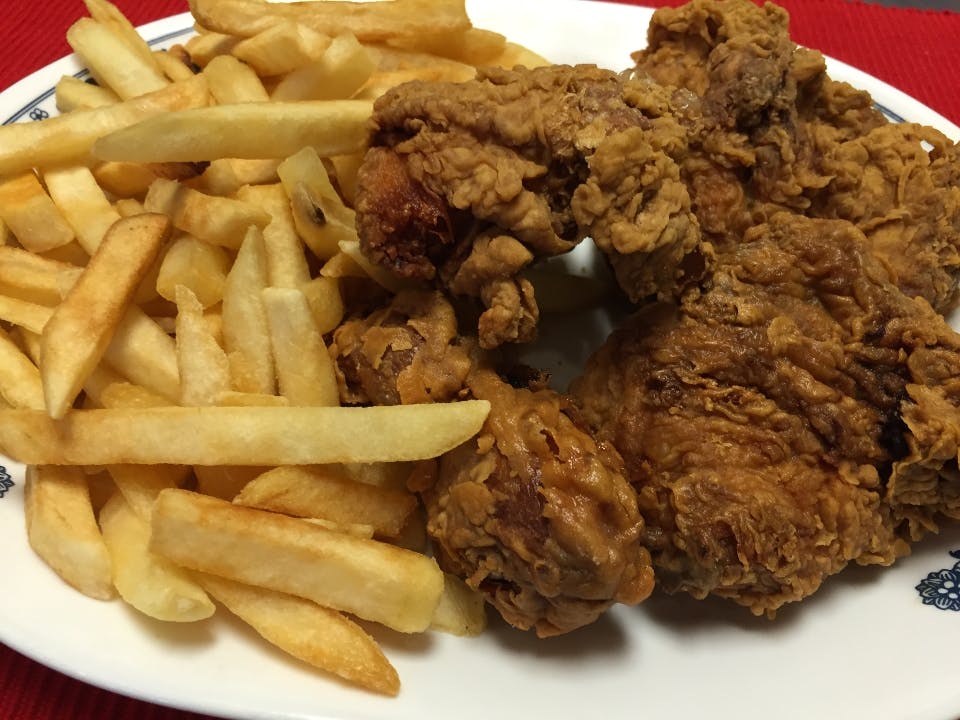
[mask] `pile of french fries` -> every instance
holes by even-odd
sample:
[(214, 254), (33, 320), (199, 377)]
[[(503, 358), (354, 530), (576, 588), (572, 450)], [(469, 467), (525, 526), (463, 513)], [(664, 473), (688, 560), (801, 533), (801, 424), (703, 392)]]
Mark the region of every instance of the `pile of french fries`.
[(24, 496), (28, 537), (36, 553), (69, 584), (93, 598), (122, 600), (160, 622), (196, 622), (212, 616), (218, 603), (241, 618), (268, 641), (306, 662), (380, 694), (397, 694), (400, 680), (377, 643), (356, 618), (408, 633), (437, 629), (470, 636), (484, 628), (483, 601), (463, 583), (443, 573), (427, 552), (422, 516), (406, 482), (415, 461), (437, 456), (477, 433), (490, 407), (483, 401), (400, 407), (340, 408), (337, 381), (324, 339), (344, 318), (340, 282), (358, 276), (396, 290), (395, 281), (368, 264), (359, 252), (351, 203), (374, 97), (405, 79), (468, 79), (479, 65), (543, 64), (543, 59), (497, 34), (472, 27), (461, 0), (404, 0), (270, 4), (257, 0), (192, 0), (197, 33), (183, 45), (155, 52), (108, 0), (85, 0), (90, 16), (76, 21), (66, 36), (97, 84), (65, 76), (56, 87), (59, 117), (0, 128), (0, 451), (28, 466)]

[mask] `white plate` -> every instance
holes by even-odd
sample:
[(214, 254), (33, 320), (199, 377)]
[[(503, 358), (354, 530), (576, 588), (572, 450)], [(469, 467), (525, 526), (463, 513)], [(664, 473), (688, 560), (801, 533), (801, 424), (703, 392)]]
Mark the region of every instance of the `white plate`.
[[(225, 612), (203, 624), (173, 628), (140, 617), (121, 604), (92, 601), (67, 588), (30, 552), (23, 529), (22, 466), (6, 463), (10, 479), (0, 475), (0, 541), (5, 579), (0, 640), (28, 656), (87, 682), (158, 703), (234, 718), (422, 720), (428, 718), (550, 717), (559, 720), (582, 718), (832, 718), (883, 720), (947, 720), (960, 714), (957, 649), (960, 638), (960, 556), (960, 527), (916, 546), (913, 555), (889, 569), (854, 567), (833, 578), (811, 599), (782, 611), (775, 622), (754, 618), (733, 603), (656, 595), (638, 608), (617, 608), (588, 630), (543, 642), (495, 622), (482, 638), (465, 640), (438, 634), (414, 637), (385, 633), (380, 636), (404, 683), (399, 699), (383, 699), (321, 677), (269, 648)], [(554, 0), (474, 0), (469, 9), (477, 25), (500, 30), (557, 62), (595, 62), (614, 69), (629, 65), (628, 53), (643, 44), (650, 11), (634, 7)], [(81, 67), (70, 57), (37, 72), (0, 95), (0, 122), (55, 113), (51, 89), (62, 74), (80, 73)], [(959, 128), (904, 94), (841, 63), (831, 63), (832, 75), (870, 91), (891, 116), (936, 126), (957, 140)], [(145, 25), (144, 35), (162, 46), (187, 36), (192, 22), (187, 14)], [(935, 572), (926, 586), (947, 610), (924, 602), (917, 586)]]

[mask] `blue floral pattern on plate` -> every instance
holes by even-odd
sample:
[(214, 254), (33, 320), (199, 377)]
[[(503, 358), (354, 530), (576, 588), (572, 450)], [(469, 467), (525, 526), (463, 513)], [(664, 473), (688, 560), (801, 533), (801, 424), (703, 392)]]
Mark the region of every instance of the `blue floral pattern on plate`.
[(3, 498), (5, 495), (15, 484), (12, 478), (7, 471), (5, 467), (0, 466), (0, 498)]
[(916, 587), (924, 604), (934, 606), (939, 609), (960, 612), (960, 550), (955, 550), (948, 553), (959, 560), (952, 568), (931, 572)]

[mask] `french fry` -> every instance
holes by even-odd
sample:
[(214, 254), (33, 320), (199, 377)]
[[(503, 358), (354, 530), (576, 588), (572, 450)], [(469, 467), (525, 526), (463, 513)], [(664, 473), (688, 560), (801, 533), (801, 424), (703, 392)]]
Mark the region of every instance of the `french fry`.
[(45, 409), (43, 392), (39, 371), (36, 366), (16, 345), (7, 333), (0, 329), (0, 394), (10, 407)]
[(228, 357), (211, 333), (203, 318), (203, 306), (190, 289), (180, 284), (176, 289), (176, 300), (178, 311), (176, 319), (176, 338), (181, 384), (180, 404), (186, 406), (215, 405), (220, 393), (230, 389), (230, 371)]
[(245, 392), (275, 394), (275, 368), (267, 319), (261, 291), (267, 286), (266, 252), (261, 232), (252, 227), (247, 233), (236, 259), (226, 279), (223, 301), (223, 325), (224, 345), (229, 357), (233, 389)]
[(62, 113), (85, 109), (90, 109), (114, 104), (120, 101), (119, 97), (109, 89), (87, 82), (73, 76), (65, 75), (57, 83), (55, 87), (55, 98), (57, 109)]
[(107, 192), (124, 199), (130, 199), (136, 196), (142, 196), (156, 179), (157, 175), (150, 166), (138, 163), (118, 162), (110, 162), (96, 163), (92, 168), (92, 172), (99, 186)]
[(53, 313), (53, 308), (13, 297), (0, 295), (0, 319), (38, 334), (42, 332)]
[(349, 98), (369, 79), (375, 69), (375, 63), (367, 51), (351, 33), (336, 36), (321, 57), (290, 72), (280, 79), (270, 94), (273, 101), (329, 100)]
[(156, 283), (156, 289), (160, 296), (171, 301), (176, 301), (176, 288), (183, 285), (192, 292), (204, 308), (214, 306), (222, 300), (226, 278), (230, 265), (230, 259), (226, 251), (221, 247), (198, 239), (189, 235), (182, 235), (173, 241), (165, 251), (160, 267)]
[(259, 76), (267, 77), (285, 74), (320, 58), (330, 45), (332, 38), (294, 21), (280, 20), (254, 35), (244, 39), (233, 48), (232, 54), (254, 69)]
[(126, 100), (165, 88), (169, 83), (151, 56), (144, 57), (127, 43), (124, 38), (113, 33), (111, 29), (91, 18), (80, 18), (67, 30), (67, 40), (74, 51), (80, 56), (91, 73), (101, 85), (109, 88), (122, 99)]
[(443, 589), (443, 575), (434, 559), (383, 543), (335, 532), (303, 520), (245, 507), (183, 490), (165, 490), (158, 496), (152, 519), (151, 550), (185, 567), (314, 601), (322, 606), (344, 611), (402, 632), (418, 632), (427, 630)]
[(107, 471), (126, 503), (145, 522), (149, 522), (154, 501), (162, 490), (179, 487), (186, 481), (190, 473), (190, 467), (178, 465), (164, 464), (162, 465), (108, 465)]
[(266, 640), (291, 655), (313, 666), (334, 674), (368, 689), (388, 695), (396, 695), (399, 691), (399, 677), (374, 640), (361, 627), (338, 612), (294, 596), (253, 587), (208, 574), (199, 574), (199, 582), (215, 599), (253, 628)]
[(103, 358), (132, 382), (166, 398), (175, 404), (179, 397), (179, 374), (174, 340), (140, 309), (134, 306), (127, 309)]
[(341, 240), (338, 245), (341, 252), (353, 260), (363, 271), (365, 275), (369, 277), (382, 287), (394, 293), (413, 285), (410, 281), (396, 276), (384, 268), (368, 260), (360, 249), (359, 240)]
[(113, 583), (123, 600), (147, 616), (166, 622), (193, 622), (212, 616), (216, 607), (203, 590), (186, 571), (148, 550), (150, 535), (149, 521), (142, 519), (126, 502), (123, 495), (116, 493), (104, 506), (98, 514), (102, 535), (111, 559)]
[(239, 189), (236, 198), (261, 208), (271, 215), (272, 220), (263, 230), (263, 237), (269, 286), (274, 287), (298, 288), (310, 281), (310, 272), (304, 252), (304, 246), (297, 232), (289, 202), (282, 185), (277, 183), (269, 185), (250, 186)]
[(27, 467), (24, 498), (28, 540), (34, 551), (66, 582), (87, 596), (102, 600), (112, 600), (116, 595), (112, 582), (110, 557), (96, 522), (84, 471), (77, 467)]
[(79, 110), (55, 117), (31, 123), (17, 123), (0, 126), (0, 176), (16, 175), (36, 166), (42, 168), (85, 161), (95, 141), (113, 131), (162, 112), (204, 105), (208, 103), (208, 93), (205, 79), (199, 75), (189, 80), (171, 84), (160, 90), (141, 97), (107, 106), (84, 110)]
[(392, 538), (399, 535), (417, 504), (416, 498), (410, 493), (363, 483), (347, 478), (341, 466), (322, 466), (300, 467), (284, 466), (267, 472), (249, 482), (234, 499), (235, 503), (294, 516), (321, 518), (343, 525), (361, 523), (371, 525), (375, 534)]
[(76, 235), (77, 240), (86, 253), (93, 256), (110, 226), (120, 219), (120, 215), (112, 206), (90, 170), (85, 165), (48, 170), (44, 175), (44, 180), (51, 198)]
[(85, 0), (85, 4), (90, 15), (93, 19), (111, 31), (114, 35), (122, 40), (133, 52), (137, 54), (144, 63), (149, 64), (154, 60), (154, 55), (149, 45), (140, 35), (134, 26), (118, 8), (107, 0)]
[(13, 246), (0, 246), (0, 294), (41, 305), (52, 306), (58, 304), (62, 298), (58, 279), (61, 274), (76, 268), (65, 263), (49, 259)]
[[(294, 103), (265, 102), (224, 105), (169, 112), (151, 117), (131, 127), (126, 127), (98, 140), (93, 149), (94, 155), (103, 160), (123, 160), (140, 162), (205, 161), (221, 158), (279, 158), (288, 156), (307, 146), (315, 147), (324, 156), (356, 152), (366, 145), (368, 133), (367, 121), (372, 111), (371, 103), (364, 100), (338, 100)], [(243, 127), (243, 133), (234, 132), (237, 127)], [(0, 173), (4, 169), (0, 153)], [(161, 136), (164, 142), (154, 142)]]
[(179, 57), (171, 50), (166, 50), (152, 51), (153, 58), (164, 75), (171, 81), (181, 81), (189, 79), (194, 73), (193, 69), (184, 61), (189, 59), (185, 56)]
[(464, 581), (448, 573), (444, 573), (444, 588), (430, 624), (430, 628), (458, 636), (473, 637), (482, 633), (486, 626), (486, 609), (484, 600), (480, 593), (466, 585)]
[(270, 288), (263, 289), (262, 296), (280, 393), (289, 400), (292, 405), (307, 405), (332, 406), (339, 405), (339, 391), (333, 364), (322, 337), (316, 327), (307, 301), (303, 293), (295, 288)]
[(0, 181), (0, 216), (24, 248), (33, 252), (44, 252), (64, 245), (74, 240), (74, 233), (32, 171), (28, 171), (19, 175)]
[(329, 333), (339, 325), (343, 318), (345, 309), (337, 278), (319, 276), (300, 286), (312, 314), (316, 328), (323, 335)]
[(387, 41), (389, 45), (403, 49), (420, 51), (475, 66), (489, 64), (504, 53), (507, 43), (505, 35), (488, 30), (473, 27), (459, 32), (446, 32), (421, 35), (412, 42), (407, 38), (397, 38)]
[(235, 159), (223, 158), (211, 161), (200, 177), (192, 184), (194, 188), (212, 195), (231, 196), (247, 185), (253, 186), (276, 183), (278, 179), (276, 170), (280, 159)]
[(332, 37), (349, 31), (364, 43), (378, 42), (397, 37), (417, 38), (425, 34), (463, 31), (471, 26), (462, 0), (397, 0), (373, 3), (330, 0), (323, 2), (270, 3), (254, 0), (190, 0), (190, 8), (193, 16), (205, 27), (218, 32), (247, 37), (260, 32), (279, 20), (292, 20)]
[(267, 471), (270, 468), (254, 466), (237, 466), (222, 465), (218, 466), (194, 466), (194, 472), (197, 482), (197, 491), (203, 494), (225, 500), (231, 500), (241, 491), (243, 487), (255, 478)]
[(235, 46), (243, 38), (233, 35), (207, 31), (189, 38), (185, 43), (184, 48), (188, 54), (191, 61), (203, 69), (216, 57), (230, 53)]
[(40, 366), (48, 412), (55, 418), (63, 416), (80, 390), (86, 378), (104, 354), (138, 285), (155, 259), (169, 231), (168, 219), (159, 215), (142, 215), (120, 220), (108, 231), (95, 255), (43, 329)]
[(210, 92), (218, 104), (224, 105), (249, 102), (264, 102), (268, 100), (269, 96), (256, 72), (251, 67), (232, 55), (221, 55), (211, 59), (206, 65), (203, 72), (208, 81)]
[[(352, 407), (176, 407), (74, 410), (58, 421), (39, 411), (16, 409), (0, 411), (0, 448), (10, 457), (24, 464), (79, 465), (141, 464), (244, 465), (268, 466), (417, 460), (438, 456), (468, 439), (478, 431), (490, 409), (486, 401), (472, 400), (458, 402), (392, 406)], [(358, 442), (357, 438), (376, 438), (376, 442)]]

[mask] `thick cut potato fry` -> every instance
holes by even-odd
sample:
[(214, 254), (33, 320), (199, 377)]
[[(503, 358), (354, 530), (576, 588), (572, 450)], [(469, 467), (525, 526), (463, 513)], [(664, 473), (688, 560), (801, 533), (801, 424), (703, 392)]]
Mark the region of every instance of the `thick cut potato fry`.
[(116, 409), (75, 410), (58, 421), (36, 410), (0, 410), (0, 447), (8, 456), (24, 464), (86, 465), (133, 464), (250, 465), (267, 466), (415, 460), (439, 456), (473, 436), (480, 428), (490, 409), (487, 401), (472, 400), (459, 402), (393, 406), (353, 407), (231, 407)]
[(234, 499), (235, 503), (295, 516), (327, 519), (338, 524), (367, 524), (372, 526), (375, 533), (382, 536), (393, 537), (399, 535), (418, 502), (411, 493), (375, 486), (352, 480), (345, 476), (341, 466), (291, 467), (286, 465), (267, 472), (248, 483)]
[(85, 165), (48, 170), (44, 175), (44, 180), (51, 198), (75, 233), (77, 240), (86, 253), (94, 255), (108, 229), (120, 218), (120, 214), (113, 208), (91, 171)]
[(280, 393), (294, 405), (339, 406), (339, 390), (333, 363), (320, 333), (316, 327), (306, 298), (300, 290), (289, 288), (266, 288), (261, 292), (265, 311)]
[(42, 332), (53, 313), (53, 308), (13, 297), (0, 295), (0, 319), (38, 334)]
[(189, 78), (195, 73), (187, 63), (189, 58), (185, 55), (179, 56), (175, 53), (175, 47), (168, 50), (163, 50), (153, 51), (153, 57), (163, 74), (171, 81), (181, 81)]
[(162, 490), (179, 487), (186, 481), (190, 473), (190, 468), (185, 466), (164, 464), (165, 465), (109, 465), (106, 470), (126, 502), (134, 512), (146, 522), (150, 520), (154, 501)]
[(65, 75), (57, 83), (55, 87), (55, 96), (57, 109), (62, 113), (111, 105), (120, 101), (119, 97), (109, 89), (89, 83), (70, 75)]
[(33, 172), (28, 171), (17, 176), (0, 181), (0, 216), (25, 249), (40, 253), (65, 245), (75, 239), (73, 230), (61, 214)]
[[(98, 184), (103, 190), (129, 202), (137, 202), (132, 196), (142, 196), (158, 176), (151, 166), (139, 163), (117, 162), (110, 162), (97, 163), (91, 170)], [(117, 210), (122, 215), (133, 214), (137, 213), (124, 213), (118, 205)]]
[(213, 597), (255, 630), (266, 640), (289, 654), (315, 667), (371, 690), (388, 695), (397, 695), (400, 684), (399, 677), (375, 641), (357, 624), (338, 612), (294, 596), (254, 587), (208, 574), (198, 574), (200, 583)]
[(413, 49), (476, 66), (488, 64), (503, 53), (506, 47), (506, 36), (489, 30), (477, 28), (470, 28), (460, 32), (424, 34), (412, 41), (406, 38), (398, 38), (391, 40), (388, 44), (404, 49)]
[(320, 58), (330, 45), (332, 38), (293, 21), (279, 21), (253, 36), (243, 40), (233, 48), (232, 54), (254, 69), (259, 76), (264, 77), (283, 75)]
[[(100, 159), (145, 162), (183, 161), (188, 162), (206, 161), (221, 158), (280, 158), (288, 156), (307, 146), (314, 147), (324, 156), (355, 152), (366, 146), (369, 130), (367, 124), (373, 105), (366, 100), (337, 100), (294, 103), (265, 102), (224, 105), (186, 110), (158, 115), (104, 137), (96, 142), (93, 153)], [(0, 173), (4, 167), (0, 153)], [(235, 132), (241, 126), (244, 132)], [(155, 142), (161, 136), (164, 142)]]
[(369, 78), (375, 70), (375, 63), (366, 50), (352, 34), (336, 36), (320, 58), (285, 75), (276, 85), (271, 94), (271, 99), (275, 101), (331, 100), (351, 97)]
[(281, 183), (268, 185), (252, 186), (241, 188), (236, 195), (238, 199), (259, 207), (270, 214), (272, 221), (262, 230), (266, 256), (268, 279), (268, 284), (273, 287), (298, 288), (310, 281), (310, 270), (305, 256), (303, 243), (297, 233), (288, 198)]
[(84, 594), (96, 599), (109, 600), (117, 596), (112, 581), (111, 561), (96, 521), (84, 470), (77, 467), (42, 467), (32, 466), (27, 469), (24, 497), (27, 533), (31, 547), (63, 580)]
[[(80, 110), (40, 121), (0, 126), (0, 176), (14, 175), (34, 167), (43, 168), (85, 161), (95, 141), (99, 138), (118, 129), (132, 125), (148, 117), (164, 112), (206, 105), (208, 101), (208, 92), (205, 79), (199, 75), (185, 81), (171, 84), (163, 89), (141, 97), (107, 106), (85, 110)], [(156, 135), (149, 143), (155, 143)]]
[(137, 287), (153, 263), (170, 229), (166, 216), (150, 214), (121, 219), (108, 231), (96, 253), (43, 329), (40, 366), (48, 412), (54, 417), (63, 417), (89, 374), (104, 355)]
[(255, 228), (250, 228), (226, 280), (222, 306), (224, 346), (230, 360), (233, 389), (244, 392), (274, 394), (275, 388), (275, 368), (268, 324), (261, 291), (267, 286), (266, 251), (261, 233)]
[(231, 53), (232, 48), (243, 38), (233, 35), (207, 31), (189, 38), (185, 43), (184, 48), (188, 54), (191, 62), (204, 69), (214, 58)]
[(92, 75), (101, 85), (109, 88), (124, 100), (133, 98), (162, 89), (170, 84), (151, 56), (144, 57), (108, 27), (91, 18), (80, 18), (68, 29), (66, 37), (71, 47), (82, 59)]
[(160, 296), (170, 301), (176, 301), (176, 287), (181, 286), (189, 288), (205, 308), (213, 306), (222, 301), (226, 277), (230, 264), (230, 259), (226, 251), (221, 247), (198, 239), (189, 235), (184, 235), (173, 241), (165, 252), (160, 266), (156, 284), (156, 289)]
[(31, 359), (20, 350), (7, 333), (0, 328), (0, 394), (9, 406), (39, 410), (45, 408), (43, 390), (39, 371)]
[(219, 105), (225, 105), (249, 102), (264, 102), (269, 100), (269, 96), (255, 70), (232, 55), (221, 55), (210, 59), (202, 73), (207, 77), (211, 95)]
[(176, 338), (181, 384), (180, 404), (184, 406), (216, 405), (219, 394), (230, 388), (230, 368), (227, 356), (211, 332), (203, 317), (203, 306), (190, 289), (181, 285), (176, 288), (176, 300), (178, 311), (176, 319)]
[(351, 258), (363, 271), (365, 275), (369, 277), (379, 285), (391, 292), (395, 293), (405, 288), (415, 287), (417, 282), (398, 277), (383, 267), (370, 261), (362, 252), (360, 248), (359, 239), (339, 241), (339, 251)]
[(430, 625), (431, 629), (466, 637), (474, 637), (482, 633), (486, 626), (486, 613), (485, 602), (479, 592), (471, 588), (462, 580), (448, 573), (444, 573), (444, 588)]
[(59, 275), (74, 270), (74, 266), (38, 255), (13, 246), (0, 246), (0, 293), (36, 304), (52, 306), (58, 304), (62, 298), (59, 282)]
[(212, 195), (231, 196), (247, 185), (254, 186), (276, 183), (278, 179), (276, 170), (280, 159), (238, 159), (224, 158), (212, 161), (197, 180), (192, 183), (194, 188)]
[(140, 35), (134, 26), (118, 8), (107, 0), (84, 0), (88, 11), (93, 19), (109, 29), (113, 34), (122, 39), (125, 44), (141, 57), (143, 62), (148, 64), (154, 60), (153, 53), (149, 45)]
[(111, 559), (113, 583), (123, 600), (142, 613), (155, 619), (168, 622), (193, 622), (212, 616), (215, 606), (200, 585), (194, 581), (189, 573), (168, 560), (149, 551), (150, 522), (142, 518), (128, 505), (122, 494), (116, 493), (101, 509), (99, 517), (103, 538)]
[(220, 466), (194, 466), (194, 472), (197, 482), (197, 491), (203, 494), (225, 500), (232, 500), (242, 489), (245, 485), (268, 470), (269, 468), (253, 466), (235, 466), (224, 465)]
[(241, 506), (183, 490), (165, 490), (157, 497), (152, 522), (150, 549), (186, 567), (311, 600), (323, 606), (345, 611), (405, 633), (427, 630), (443, 590), (443, 574), (432, 558), (382, 543), (335, 532), (303, 520)]
[(323, 335), (335, 329), (343, 319), (345, 311), (344, 303), (340, 292), (338, 279), (334, 277), (328, 277), (318, 276), (300, 287), (309, 305), (317, 330)]
[(164, 397), (175, 404), (179, 397), (179, 378), (175, 342), (158, 324), (137, 307), (129, 307), (104, 355), (104, 359), (130, 381)]
[(382, 2), (349, 2), (341, 0), (329, 0), (322, 2), (269, 3), (258, 0), (190, 0), (190, 8), (193, 15), (201, 25), (214, 31), (248, 37), (263, 30), (279, 20), (292, 20), (325, 34), (332, 36), (350, 32), (363, 42), (377, 42), (397, 37), (416, 38), (424, 34), (462, 31), (471, 27), (463, 0), (394, 0)]

